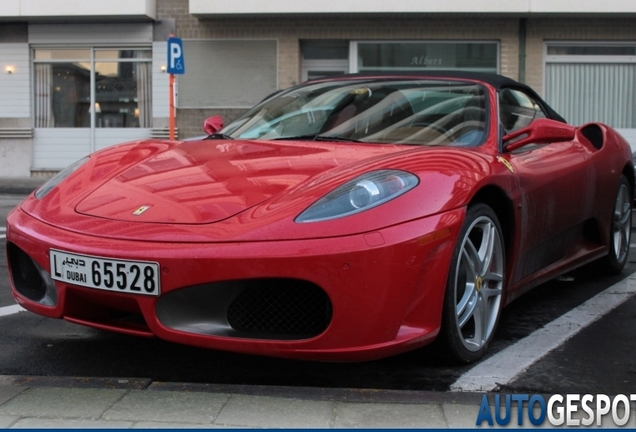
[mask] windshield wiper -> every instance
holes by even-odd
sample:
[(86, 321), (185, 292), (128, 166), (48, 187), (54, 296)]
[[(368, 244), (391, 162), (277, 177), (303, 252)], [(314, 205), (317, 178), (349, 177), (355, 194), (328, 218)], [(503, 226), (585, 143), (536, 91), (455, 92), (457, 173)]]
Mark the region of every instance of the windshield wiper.
[(359, 143), (363, 141), (350, 138), (340, 137), (335, 136), (315, 135), (300, 135), (298, 136), (294, 136), (274, 138), (273, 140), (300, 140), (298, 141), (307, 140), (327, 142), (354, 142)]
[(225, 134), (218, 133), (214, 133), (212, 134), (207, 136), (204, 140), (216, 140), (220, 139), (229, 140), (235, 139), (230, 136)]

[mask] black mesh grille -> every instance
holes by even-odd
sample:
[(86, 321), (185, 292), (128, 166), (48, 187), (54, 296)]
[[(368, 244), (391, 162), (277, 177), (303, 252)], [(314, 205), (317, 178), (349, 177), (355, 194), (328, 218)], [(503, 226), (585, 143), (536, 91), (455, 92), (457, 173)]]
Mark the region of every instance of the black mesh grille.
[(245, 332), (292, 336), (299, 338), (311, 337), (322, 333), (330, 323), (332, 315), (331, 303), (325, 292), (317, 286), (308, 282), (288, 279), (257, 280), (252, 282), (234, 300), (230, 305), (227, 312), (228, 323), (236, 330)]
[(15, 289), (21, 294), (27, 298), (34, 301), (39, 301), (43, 299), (46, 293), (46, 286), (45, 282), (33, 261), (27, 254), (13, 243), (8, 243), (7, 248), (8, 263), (11, 269), (11, 273)]

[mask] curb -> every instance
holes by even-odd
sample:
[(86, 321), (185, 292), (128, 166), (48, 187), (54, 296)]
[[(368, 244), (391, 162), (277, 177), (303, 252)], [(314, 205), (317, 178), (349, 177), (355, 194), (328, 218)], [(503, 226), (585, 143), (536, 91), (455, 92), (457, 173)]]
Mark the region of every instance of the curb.
[(19, 195), (28, 195), (38, 188), (48, 180), (48, 178), (15, 177), (0, 177), (0, 194)]
[(435, 391), (346, 388), (307, 387), (297, 386), (275, 386), (231, 384), (164, 382), (154, 381), (149, 378), (107, 377), (42, 376), (0, 375), (0, 386), (11, 386), (35, 388), (52, 387), (57, 388), (76, 389), (80, 388), (136, 390), (142, 390), (158, 392), (201, 393), (222, 393), (238, 395), (275, 397), (286, 399), (356, 403), (420, 404), (442, 404), (479, 405), (484, 392), (439, 392)]

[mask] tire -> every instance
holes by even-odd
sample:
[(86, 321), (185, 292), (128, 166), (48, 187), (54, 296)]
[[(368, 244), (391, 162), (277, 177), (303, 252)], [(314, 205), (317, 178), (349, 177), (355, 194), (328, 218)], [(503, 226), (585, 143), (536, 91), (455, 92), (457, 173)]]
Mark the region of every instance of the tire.
[(609, 274), (617, 274), (621, 272), (625, 266), (629, 255), (631, 236), (632, 205), (633, 201), (631, 186), (623, 174), (620, 179), (611, 221), (609, 245), (608, 255), (600, 260), (601, 270)]
[(481, 358), (487, 350), (489, 344), (493, 338), (501, 311), (505, 277), (505, 251), (501, 227), (495, 212), (489, 207), (481, 202), (468, 209), (453, 255), (445, 292), (440, 340), (450, 360), (459, 363), (471, 363)]

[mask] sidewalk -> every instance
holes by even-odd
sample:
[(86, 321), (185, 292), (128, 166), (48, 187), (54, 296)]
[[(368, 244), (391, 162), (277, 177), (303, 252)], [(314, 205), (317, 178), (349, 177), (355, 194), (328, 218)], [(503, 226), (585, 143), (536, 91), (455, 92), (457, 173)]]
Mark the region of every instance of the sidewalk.
[(216, 428), (220, 427), (317, 428), (474, 428), (482, 394), (376, 390), (199, 384), (185, 384), (152, 382), (147, 379), (85, 378), (0, 376), (0, 428)]

